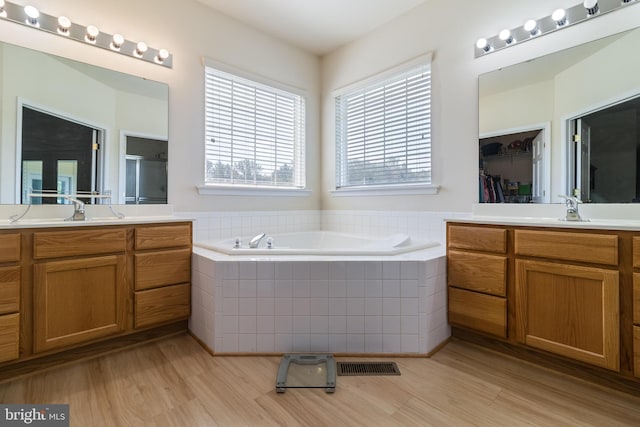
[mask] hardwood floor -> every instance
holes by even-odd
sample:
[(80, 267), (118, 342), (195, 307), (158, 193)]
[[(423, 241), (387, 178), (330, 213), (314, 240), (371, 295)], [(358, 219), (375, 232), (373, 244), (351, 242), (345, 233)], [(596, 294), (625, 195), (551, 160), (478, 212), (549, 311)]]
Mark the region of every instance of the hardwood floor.
[(275, 378), (280, 357), (211, 357), (190, 335), (181, 335), (94, 359), (55, 369), (0, 385), (0, 403), (70, 403), (71, 426), (407, 426), (558, 426), (640, 426), (640, 398), (604, 388), (548, 370), (460, 341), (451, 342), (430, 359), (394, 358), (403, 375), (380, 377), (338, 377), (336, 392), (330, 395), (319, 389), (295, 389), (279, 395), (275, 390)]

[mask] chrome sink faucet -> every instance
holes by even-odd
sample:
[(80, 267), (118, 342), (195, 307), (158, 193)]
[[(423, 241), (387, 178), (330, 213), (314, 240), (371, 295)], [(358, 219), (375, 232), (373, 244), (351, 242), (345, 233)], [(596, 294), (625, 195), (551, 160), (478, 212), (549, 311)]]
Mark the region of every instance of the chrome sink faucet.
[(588, 221), (581, 217), (578, 207), (579, 203), (584, 203), (576, 197), (564, 195), (560, 195), (561, 198), (565, 199), (566, 209), (567, 207), (566, 214), (564, 220), (569, 221)]
[(73, 203), (74, 207), (74, 212), (72, 216), (66, 219), (68, 221), (82, 221), (86, 220), (85, 211), (85, 203), (76, 198), (67, 195), (63, 197)]
[(249, 243), (249, 248), (257, 248), (260, 243), (260, 242), (266, 235), (265, 233), (261, 233), (252, 238)]

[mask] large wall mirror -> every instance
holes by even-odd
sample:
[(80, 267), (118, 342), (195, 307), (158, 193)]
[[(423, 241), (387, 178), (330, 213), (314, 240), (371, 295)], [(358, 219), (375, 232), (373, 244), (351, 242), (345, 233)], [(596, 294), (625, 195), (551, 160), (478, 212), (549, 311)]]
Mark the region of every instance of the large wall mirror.
[[(37, 197), (40, 193), (79, 194), (112, 192), (112, 203), (167, 203), (168, 101), (168, 86), (165, 84), (5, 43), (0, 43), (0, 90), (2, 97), (0, 108), (0, 204), (20, 203), (24, 204), (69, 203), (64, 197)], [(103, 199), (82, 199), (88, 203), (100, 203)]]
[(635, 29), (481, 75), (479, 79), (479, 108), (480, 202), (560, 202), (559, 194), (577, 194), (585, 203), (631, 203), (640, 201), (640, 55), (636, 54), (640, 41), (640, 29)]

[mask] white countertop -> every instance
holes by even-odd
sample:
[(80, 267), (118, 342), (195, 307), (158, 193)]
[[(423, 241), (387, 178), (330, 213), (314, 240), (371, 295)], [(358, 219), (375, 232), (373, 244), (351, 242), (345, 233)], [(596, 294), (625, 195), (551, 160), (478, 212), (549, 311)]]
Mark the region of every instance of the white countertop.
[(124, 214), (124, 218), (120, 219), (111, 211), (107, 205), (86, 205), (86, 221), (67, 221), (73, 212), (73, 207), (69, 205), (33, 205), (24, 217), (14, 222), (9, 219), (14, 215), (21, 216), (27, 209), (27, 205), (0, 205), (0, 229), (48, 228), (55, 227), (102, 226), (136, 224), (190, 221), (192, 219), (175, 216), (171, 205), (118, 205), (113, 207), (116, 212)]

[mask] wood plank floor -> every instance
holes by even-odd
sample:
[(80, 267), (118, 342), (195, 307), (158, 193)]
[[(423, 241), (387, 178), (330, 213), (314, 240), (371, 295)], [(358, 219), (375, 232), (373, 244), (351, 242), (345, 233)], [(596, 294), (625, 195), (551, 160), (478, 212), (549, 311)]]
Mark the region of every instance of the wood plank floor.
[(295, 389), (279, 395), (274, 389), (279, 357), (211, 357), (190, 335), (181, 335), (120, 352), (48, 371), (0, 385), (0, 403), (70, 403), (71, 426), (385, 426), (640, 426), (640, 398), (604, 388), (507, 357), (461, 341), (453, 341), (430, 359), (395, 358), (402, 376), (368, 377), (338, 377), (336, 392), (332, 395), (317, 389)]

